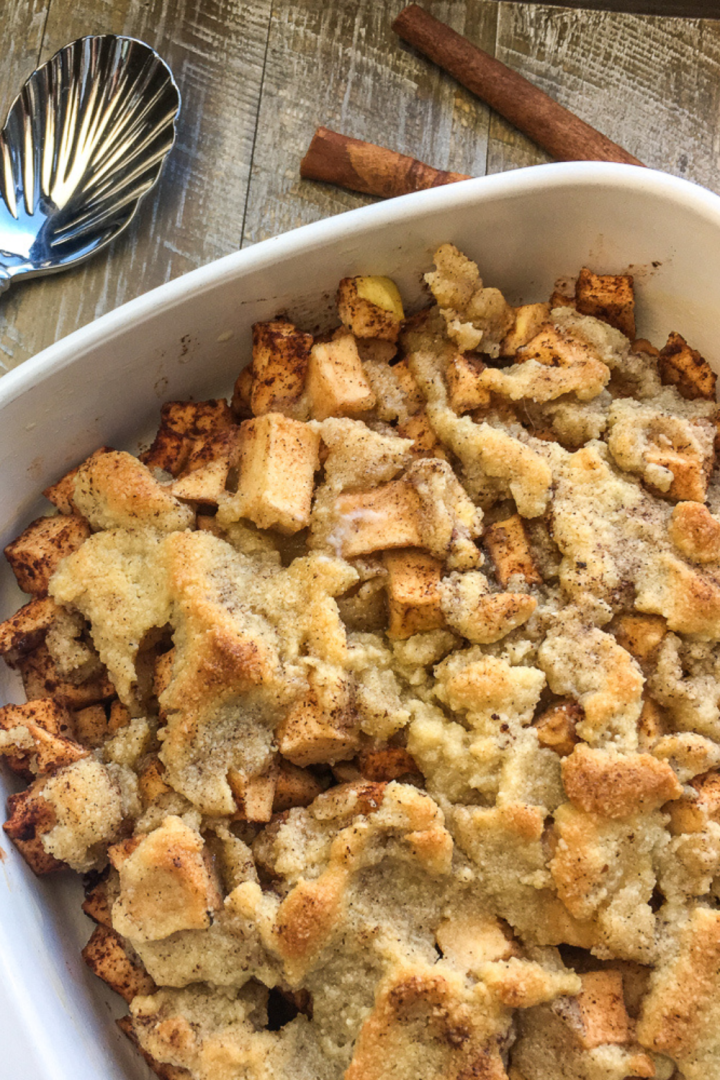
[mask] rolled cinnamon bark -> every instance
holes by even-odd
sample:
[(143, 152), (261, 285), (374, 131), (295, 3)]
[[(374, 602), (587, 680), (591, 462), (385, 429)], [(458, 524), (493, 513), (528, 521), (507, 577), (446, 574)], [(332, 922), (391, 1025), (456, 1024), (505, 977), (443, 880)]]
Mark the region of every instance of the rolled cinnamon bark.
[(359, 192), (388, 198), (467, 179), (467, 175), (438, 170), (418, 160), (383, 147), (345, 136), (320, 126), (315, 133), (308, 150), (300, 165), (300, 173), (303, 178), (327, 182)]
[(400, 13), (392, 24), (394, 31), (404, 40), (437, 64), (555, 158), (562, 161), (579, 160), (606, 161), (639, 165), (643, 163), (559, 104), (519, 74), (468, 41), (455, 31), (415, 4), (411, 4)]

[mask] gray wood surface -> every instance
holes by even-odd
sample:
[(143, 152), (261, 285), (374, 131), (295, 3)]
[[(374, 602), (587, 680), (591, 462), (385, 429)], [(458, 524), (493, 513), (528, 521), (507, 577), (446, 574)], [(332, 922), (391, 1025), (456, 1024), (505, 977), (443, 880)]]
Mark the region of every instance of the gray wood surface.
[[(9, 370), (57, 339), (136, 295), (237, 248), (371, 200), (299, 179), (298, 165), (315, 127), (321, 124), (414, 155), (438, 167), (479, 175), (546, 161), (546, 155), (439, 70), (397, 40), (389, 27), (403, 0), (123, 0), (1, 0), (0, 113), (4, 113), (27, 74), (62, 45), (84, 33), (118, 32), (143, 38), (158, 49), (174, 70), (184, 101), (177, 144), (157, 190), (148, 197), (128, 231), (109, 250), (77, 271), (16, 286), (0, 300), (0, 363)], [(423, 6), (531, 80), (650, 165), (690, 179), (720, 192), (720, 0), (585, 0), (586, 6), (605, 10), (575, 10), (575, 0), (553, 7), (513, 0), (422, 0)], [(708, 15), (705, 19), (627, 14), (627, 9)]]

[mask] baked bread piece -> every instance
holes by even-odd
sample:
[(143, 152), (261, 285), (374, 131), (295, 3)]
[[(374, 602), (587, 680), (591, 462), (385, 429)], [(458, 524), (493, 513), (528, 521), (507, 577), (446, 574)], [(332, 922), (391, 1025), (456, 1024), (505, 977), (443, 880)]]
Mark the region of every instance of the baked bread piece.
[(720, 854), (720, 520), (714, 446), (718, 419), (711, 368), (677, 333), (661, 352), (635, 336), (633, 278), (581, 270), (573, 294), (515, 308), (449, 243), (436, 253), (428, 307), (408, 319), (388, 278), (346, 278), (339, 284), (339, 329), (316, 337), (280, 318), (254, 327), (252, 363), (238, 376), (231, 402), (167, 402), (155, 441), (140, 459), (104, 446), (46, 491), (59, 513), (34, 522), (6, 551), (28, 603), (0, 627), (0, 652), (23, 676), (28, 703), (0, 708), (0, 753), (30, 787), (10, 800), (6, 830), (35, 872), (90, 871), (85, 911), (98, 924), (83, 954), (91, 969), (130, 1004), (122, 1026), (160, 1078), (188, 1080), (604, 1080), (720, 1077), (718, 1022)]

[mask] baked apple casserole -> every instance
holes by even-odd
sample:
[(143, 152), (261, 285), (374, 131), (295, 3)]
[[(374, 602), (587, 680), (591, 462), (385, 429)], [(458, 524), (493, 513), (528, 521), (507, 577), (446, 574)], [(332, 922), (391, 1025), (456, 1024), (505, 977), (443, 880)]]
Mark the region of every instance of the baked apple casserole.
[(281, 317), (254, 326), (251, 362), (239, 374), (231, 400), (167, 402), (153, 443), (139, 457), (103, 446), (44, 493), (54, 506), (7, 547), (6, 556), (29, 602), (0, 626), (0, 652), (21, 675), (28, 701), (0, 708), (0, 754), (28, 787), (9, 798), (6, 832), (38, 875), (70, 868), (86, 876), (85, 912), (97, 924), (83, 953), (88, 966), (129, 1003), (121, 1027), (164, 1080), (623, 1080), (630, 1077), (720, 1078), (720, 486), (714, 464), (718, 422), (714, 371), (678, 332), (660, 349), (636, 336), (632, 277), (582, 271), (544, 302), (512, 307), (455, 246), (436, 251), (426, 308), (407, 318), (395, 283), (383, 277), (348, 277), (338, 286), (338, 329), (314, 336)]

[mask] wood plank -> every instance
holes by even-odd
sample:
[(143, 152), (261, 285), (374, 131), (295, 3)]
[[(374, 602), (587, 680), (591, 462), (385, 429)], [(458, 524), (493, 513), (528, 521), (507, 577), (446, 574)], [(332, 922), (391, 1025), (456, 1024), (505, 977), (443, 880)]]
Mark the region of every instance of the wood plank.
[[(716, 0), (557, 0), (556, 6), (578, 9), (585, 9), (670, 17), (701, 18), (720, 19), (720, 9)], [(508, 2), (520, 3), (526, 0), (508, 0)], [(529, 0), (530, 3), (536, 3), (540, 0)]]
[[(179, 8), (174, 0), (116, 0), (109, 6), (99, 0), (52, 0), (42, 52), (44, 60), (65, 43), (100, 25), (105, 31), (140, 37), (157, 49), (173, 70), (184, 100), (176, 145), (157, 189), (145, 200), (129, 229), (105, 252), (76, 271), (16, 285), (0, 302), (0, 352), (8, 367), (13, 367), (60, 337), (151, 288), (239, 247), (255, 130), (271, 0), (217, 0), (211, 5), (202, 0), (190, 0)], [(19, 11), (23, 0), (13, 0)]]
[[(247, 244), (367, 202), (369, 198), (299, 179), (299, 163), (317, 126), (323, 125), (352, 136), (384, 144), (441, 168), (481, 175), (485, 168), (489, 111), (460, 86), (396, 39), (389, 26), (400, 5), (370, 0), (349, 0), (341, 5), (329, 5), (323, 0), (274, 0), (268, 53), (243, 242)], [(490, 51), (494, 49), (498, 6), (487, 0), (428, 0), (424, 6)]]
[[(720, 192), (720, 177), (717, 171), (717, 149), (720, 144), (720, 24), (714, 21), (690, 21), (597, 12), (580, 12), (554, 7), (506, 2), (499, 7), (497, 56), (648, 165), (684, 177)], [(492, 118), (487, 172), (495, 172), (547, 158), (537, 154), (530, 143), (497, 117)]]
[(19, 92), (23, 83), (36, 67), (41, 49), (43, 33), (49, 0), (3, 0), (2, 20), (0, 20), (0, 46), (2, 50), (3, 62), (0, 68), (0, 127), (10, 105)]

